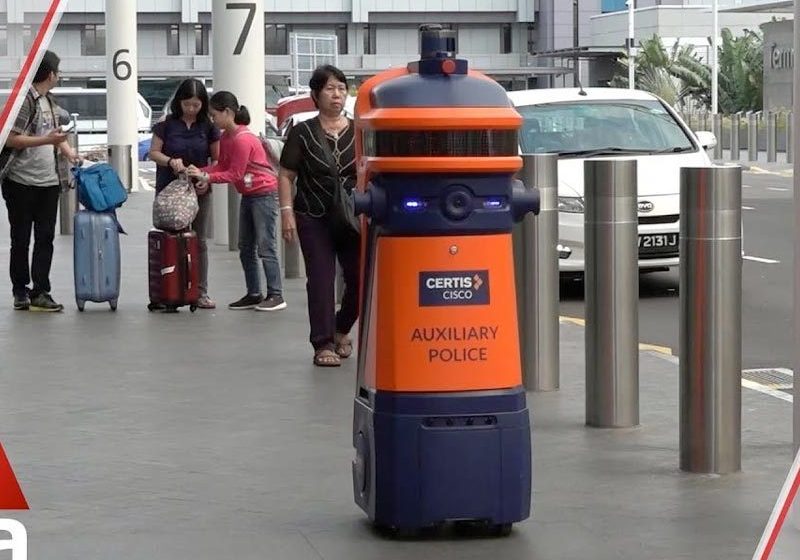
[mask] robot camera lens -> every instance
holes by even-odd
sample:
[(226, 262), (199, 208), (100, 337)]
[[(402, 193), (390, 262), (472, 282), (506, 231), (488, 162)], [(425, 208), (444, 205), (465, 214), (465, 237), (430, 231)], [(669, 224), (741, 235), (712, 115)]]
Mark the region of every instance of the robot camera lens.
[(464, 188), (458, 188), (450, 191), (443, 199), (443, 212), (449, 218), (455, 220), (460, 220), (464, 219), (471, 214), (473, 205), (473, 198), (471, 193)]

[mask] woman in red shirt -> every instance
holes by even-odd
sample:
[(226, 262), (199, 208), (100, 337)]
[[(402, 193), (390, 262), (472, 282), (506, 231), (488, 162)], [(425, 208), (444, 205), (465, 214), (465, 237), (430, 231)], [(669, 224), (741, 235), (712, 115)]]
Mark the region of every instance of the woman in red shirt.
[[(191, 166), (187, 170), (189, 175), (207, 183), (232, 183), (242, 196), (239, 217), (239, 251), (246, 282), (247, 294), (229, 305), (230, 309), (255, 309), (259, 311), (274, 311), (286, 308), (287, 304), (283, 298), (280, 265), (278, 259), (276, 229), (278, 213), (277, 180), (259, 138), (249, 130), (250, 116), (246, 106), (240, 105), (232, 92), (218, 91), (210, 98), (209, 109), (212, 120), (223, 132), (220, 142), (220, 155), (218, 163), (201, 169)], [(258, 259), (262, 261), (267, 283), (266, 297), (262, 296)]]

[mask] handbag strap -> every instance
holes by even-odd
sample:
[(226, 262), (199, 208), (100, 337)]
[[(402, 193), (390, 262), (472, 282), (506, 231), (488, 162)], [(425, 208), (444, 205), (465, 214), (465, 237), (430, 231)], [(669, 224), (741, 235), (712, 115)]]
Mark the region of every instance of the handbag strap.
[(325, 133), (320, 122), (319, 117), (315, 117), (311, 122), (310, 128), (322, 148), (325, 158), (328, 163), (330, 171), (336, 182), (335, 184), (337, 188), (341, 187), (341, 181), (338, 166), (331, 150)]

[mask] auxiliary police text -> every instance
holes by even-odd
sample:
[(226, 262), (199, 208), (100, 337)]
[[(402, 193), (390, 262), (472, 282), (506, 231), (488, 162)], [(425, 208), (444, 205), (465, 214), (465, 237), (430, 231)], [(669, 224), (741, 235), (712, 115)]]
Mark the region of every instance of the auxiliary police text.
[(429, 362), (475, 362), (488, 360), (488, 347), (480, 343), (496, 340), (499, 328), (498, 326), (467, 326), (463, 327), (431, 327), (415, 328), (410, 339), (412, 343), (432, 344), (426, 349)]

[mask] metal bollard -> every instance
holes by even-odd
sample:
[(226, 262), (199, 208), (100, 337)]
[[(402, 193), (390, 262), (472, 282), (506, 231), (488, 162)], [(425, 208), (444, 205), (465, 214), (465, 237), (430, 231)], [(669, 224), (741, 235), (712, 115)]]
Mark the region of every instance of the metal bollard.
[(299, 243), (297, 241), (290, 243), (281, 238), (284, 270), (284, 277), (288, 279), (301, 278), (303, 275), (302, 271), (303, 265)]
[(735, 113), (731, 115), (730, 143), (731, 161), (738, 161), (741, 159), (741, 155), (739, 139), (741, 113)]
[(635, 159), (598, 159), (585, 162), (585, 293), (586, 327), (585, 333), (586, 424), (597, 427), (630, 427), (639, 425), (638, 277), (638, 252), (637, 167)]
[[(74, 214), (78, 211), (77, 193), (72, 181), (69, 181), (66, 187), (61, 190), (59, 201), (59, 222), (61, 235), (73, 235), (73, 230)], [(71, 113), (73, 131), (68, 138), (70, 145), (74, 148), (76, 152), (79, 152), (79, 144), (77, 124), (79, 113)]]
[(107, 161), (117, 173), (121, 181), (129, 193), (132, 192), (134, 172), (133, 174), (132, 145), (109, 145), (107, 148)]
[[(280, 244), (281, 260), (284, 270), (284, 277), (290, 279), (301, 278), (305, 276), (305, 264), (301, 252), (301, 248), (298, 239), (293, 243), (289, 243), (282, 238), (279, 229), (279, 240)], [(292, 193), (292, 201), (296, 194), (296, 186), (293, 186)], [(281, 211), (280, 216), (281, 222), (283, 218), (283, 214)]]
[(241, 196), (232, 184), (227, 184), (228, 194), (227, 201), (228, 219), (227, 223), (228, 229), (228, 247), (230, 251), (234, 251), (238, 250), (239, 229), (239, 211)]
[(214, 244), (221, 246), (228, 246), (228, 184), (213, 184), (211, 190), (214, 231)]
[(683, 168), (681, 174), (680, 211), (680, 356), (679, 360), (680, 390), (680, 468), (685, 471), (718, 474), (736, 472), (741, 469), (742, 252), (741, 166), (730, 165), (696, 168)]
[(770, 112), (767, 115), (767, 162), (777, 162), (777, 114)]
[(721, 114), (718, 113), (713, 115), (712, 120), (712, 131), (716, 138), (717, 142), (713, 150), (713, 159), (718, 160), (723, 158), (723, 142), (722, 138), (723, 129), (722, 124), (723, 120)]
[(538, 188), (540, 196), (540, 211), (538, 216), (528, 215), (521, 224), (515, 225), (514, 237), (518, 316), (523, 383), (527, 391), (553, 391), (559, 389), (559, 274), (557, 245), (558, 241), (558, 187), (557, 174), (558, 156), (554, 154), (524, 154), (520, 177), (527, 188)]
[(748, 124), (747, 128), (748, 132), (748, 142), (747, 146), (748, 154), (748, 160), (751, 162), (758, 161), (758, 132), (759, 112), (748, 112)]
[(786, 113), (785, 130), (786, 160), (787, 163), (793, 163), (793, 115), (791, 111)]

